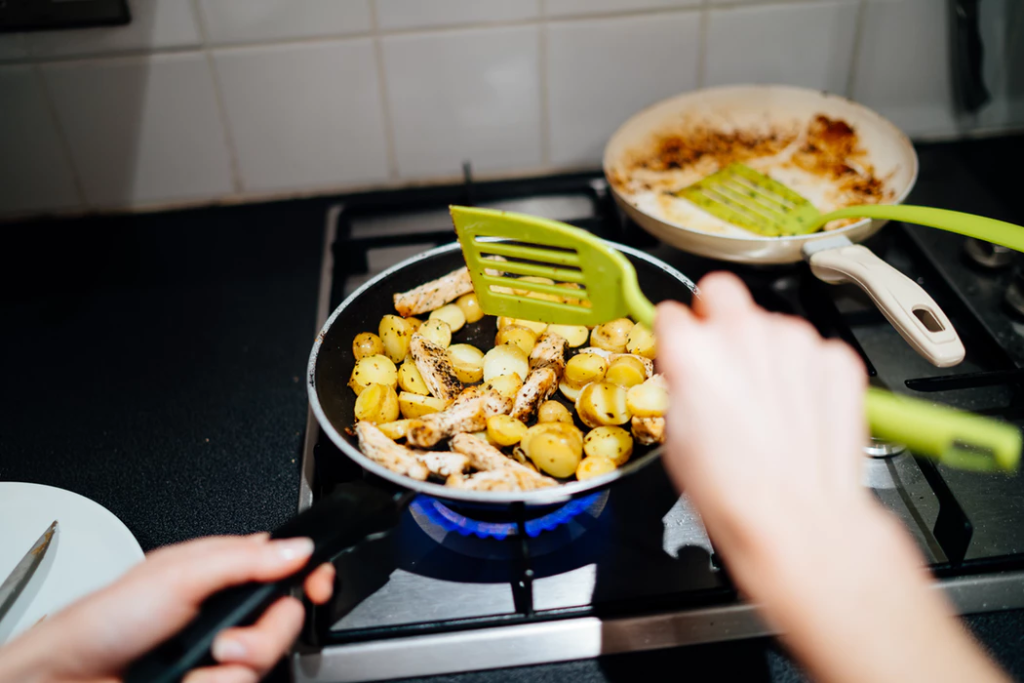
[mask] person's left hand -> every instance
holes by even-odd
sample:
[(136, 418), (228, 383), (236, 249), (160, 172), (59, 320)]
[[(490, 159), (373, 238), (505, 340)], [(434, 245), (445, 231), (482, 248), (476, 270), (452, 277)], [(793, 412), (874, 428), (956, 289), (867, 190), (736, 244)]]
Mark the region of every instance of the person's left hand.
[[(128, 664), (180, 630), (196, 616), (203, 599), (227, 587), (253, 581), (267, 582), (281, 579), (299, 570), (312, 552), (312, 541), (302, 538), (271, 541), (266, 533), (245, 537), (211, 537), (159, 549), (109, 587), (88, 596), (33, 628), (0, 651), (0, 681), (45, 681), (113, 683)], [(259, 680), (284, 654), (300, 631), (305, 611), (300, 600), (285, 596), (270, 606), (253, 626), (225, 630), (216, 639), (211, 651), (218, 665), (194, 670), (185, 678), (186, 683), (249, 683)], [(305, 582), (306, 593), (315, 604), (326, 603), (333, 591), (334, 567), (327, 563), (314, 571)]]

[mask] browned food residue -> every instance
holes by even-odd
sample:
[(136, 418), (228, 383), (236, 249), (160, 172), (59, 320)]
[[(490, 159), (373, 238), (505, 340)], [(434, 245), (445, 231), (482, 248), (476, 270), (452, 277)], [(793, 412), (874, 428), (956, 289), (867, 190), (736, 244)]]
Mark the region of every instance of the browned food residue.
[(658, 171), (680, 169), (696, 163), (708, 157), (712, 158), (721, 166), (754, 158), (777, 154), (793, 141), (795, 134), (775, 129), (766, 133), (746, 130), (732, 131), (717, 130), (700, 124), (683, 133), (664, 136), (658, 140), (655, 156), (639, 159), (634, 167)]

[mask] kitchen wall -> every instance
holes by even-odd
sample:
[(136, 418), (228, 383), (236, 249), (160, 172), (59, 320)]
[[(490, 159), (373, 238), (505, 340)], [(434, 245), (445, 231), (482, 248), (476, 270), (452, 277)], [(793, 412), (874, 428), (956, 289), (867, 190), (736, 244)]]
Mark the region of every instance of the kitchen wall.
[(916, 138), (939, 138), (1024, 127), (1024, 1), (988, 0), (982, 2), (987, 81), (994, 100), (976, 115), (957, 114), (952, 101), (947, 0), (174, 0), (134, 0), (131, 26), (44, 33), (0, 34), (0, 216), (140, 208), (336, 192), (356, 188), (439, 181), (456, 177), (467, 159), (481, 178), (597, 166), (605, 140), (628, 115), (662, 98), (694, 88), (741, 82), (784, 82), (842, 93), (881, 111)]

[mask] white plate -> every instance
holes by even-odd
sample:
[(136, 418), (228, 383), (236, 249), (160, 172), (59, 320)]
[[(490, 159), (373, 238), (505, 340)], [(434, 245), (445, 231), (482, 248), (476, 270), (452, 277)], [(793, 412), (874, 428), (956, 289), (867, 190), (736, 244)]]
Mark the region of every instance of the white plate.
[(0, 645), (44, 618), (83, 596), (111, 583), (143, 558), (143, 551), (131, 533), (119, 519), (106, 509), (88, 498), (62, 489), (30, 483), (0, 482), (0, 582), (6, 579), (15, 566), (54, 520), (58, 520), (58, 529), (42, 562), (16, 602), (0, 623)]

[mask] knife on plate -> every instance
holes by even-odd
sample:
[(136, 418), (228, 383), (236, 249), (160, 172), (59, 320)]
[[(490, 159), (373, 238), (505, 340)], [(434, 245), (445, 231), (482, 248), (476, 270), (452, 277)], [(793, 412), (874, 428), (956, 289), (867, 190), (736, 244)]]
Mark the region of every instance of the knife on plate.
[(59, 523), (55, 520), (33, 545), (24, 557), (20, 560), (11, 573), (0, 586), (0, 621), (6, 615), (29, 582), (43, 559), (50, 545)]

